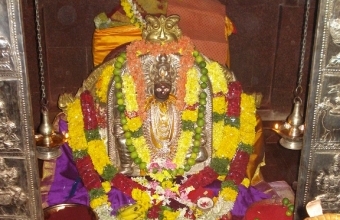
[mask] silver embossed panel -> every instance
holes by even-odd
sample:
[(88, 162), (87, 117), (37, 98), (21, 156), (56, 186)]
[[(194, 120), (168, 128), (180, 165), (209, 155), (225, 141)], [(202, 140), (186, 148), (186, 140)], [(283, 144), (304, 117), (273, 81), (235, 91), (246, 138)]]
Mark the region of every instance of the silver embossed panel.
[(306, 126), (304, 137), (304, 142), (301, 157), (298, 182), (298, 187), (296, 197), (296, 207), (294, 219), (303, 219), (307, 216), (306, 211), (306, 204), (310, 201), (319, 198), (324, 212), (340, 213), (340, 0), (319, 0), (318, 16), (314, 43), (309, 92), (306, 116)]
[(35, 147), (33, 126), (31, 112), (31, 107), (27, 77), (28, 79), (26, 64), (22, 24), (21, 5), (21, 1), (17, 0), (0, 0), (0, 219), (43, 219), (43, 215), (39, 187), (39, 179), (37, 161), (35, 154)]

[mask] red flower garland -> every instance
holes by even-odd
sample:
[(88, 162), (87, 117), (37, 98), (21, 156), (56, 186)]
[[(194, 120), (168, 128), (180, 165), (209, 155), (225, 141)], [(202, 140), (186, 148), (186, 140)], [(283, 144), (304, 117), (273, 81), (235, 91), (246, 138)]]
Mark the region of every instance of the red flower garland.
[(239, 117), (240, 115), (240, 107), (242, 88), (241, 83), (238, 81), (233, 81), (235, 82), (230, 82), (228, 86), (228, 92), (226, 96), (227, 102), (228, 103), (227, 116), (232, 117)]
[(82, 92), (80, 96), (82, 112), (83, 114), (84, 125), (84, 129), (88, 131), (88, 130), (92, 130), (97, 128), (98, 126), (95, 107), (94, 105), (94, 101), (92, 96), (88, 90), (87, 90), (83, 92)]
[[(78, 172), (87, 190), (89, 191), (93, 189), (101, 189), (101, 180), (99, 175), (95, 169), (90, 156), (87, 155), (83, 157), (76, 159), (75, 162)], [(87, 90), (80, 94), (82, 114), (83, 112), (84, 130), (87, 131), (96, 129), (98, 125), (97, 120), (93, 97), (88, 90)]]
[(113, 179), (111, 181), (111, 186), (112, 186), (118, 189), (127, 195), (131, 196), (132, 190), (136, 188), (142, 190), (142, 191), (146, 191), (147, 188), (141, 185), (127, 177), (123, 174), (119, 173), (117, 173)]
[(248, 163), (250, 155), (246, 152), (239, 149), (238, 149), (230, 165), (229, 171), (227, 176), (226, 176), (225, 180), (230, 180), (234, 181), (235, 184), (238, 185), (242, 182), (246, 175), (246, 170)]
[[(248, 163), (250, 157), (249, 153), (241, 149), (240, 148), (240, 144), (235, 155), (230, 164), (228, 175), (226, 176), (225, 180), (231, 180), (237, 185), (241, 184), (246, 175), (246, 171)], [(241, 108), (240, 107), (241, 101), (242, 87), (240, 82), (238, 81), (233, 81), (235, 82), (230, 82), (228, 85), (228, 92), (226, 98), (228, 102), (228, 105), (227, 116), (232, 117), (239, 117), (241, 112)]]
[(215, 180), (217, 179), (218, 175), (211, 167), (205, 167), (204, 169), (195, 174), (188, 178), (188, 180), (179, 187), (179, 190), (180, 192), (189, 187), (192, 186), (196, 189), (200, 188), (198, 187), (203, 187), (211, 183)]
[(96, 188), (97, 189), (101, 188), (101, 180), (98, 174), (95, 170), (90, 157), (89, 155), (88, 155), (76, 160), (75, 163), (80, 176), (87, 190), (89, 191)]

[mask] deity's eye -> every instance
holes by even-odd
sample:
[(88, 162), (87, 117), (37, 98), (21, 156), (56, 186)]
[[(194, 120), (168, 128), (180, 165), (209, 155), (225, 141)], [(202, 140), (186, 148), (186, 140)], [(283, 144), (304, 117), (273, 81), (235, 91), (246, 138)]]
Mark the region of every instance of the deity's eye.
[(165, 88), (164, 90), (165, 92), (169, 92), (171, 90), (169, 88)]
[(158, 92), (161, 92), (163, 90), (160, 88), (156, 88), (157, 93)]
[(172, 21), (167, 21), (166, 24), (166, 28), (169, 29), (173, 28), (174, 24)]
[(155, 23), (152, 25), (153, 29), (159, 29), (159, 24), (157, 23)]

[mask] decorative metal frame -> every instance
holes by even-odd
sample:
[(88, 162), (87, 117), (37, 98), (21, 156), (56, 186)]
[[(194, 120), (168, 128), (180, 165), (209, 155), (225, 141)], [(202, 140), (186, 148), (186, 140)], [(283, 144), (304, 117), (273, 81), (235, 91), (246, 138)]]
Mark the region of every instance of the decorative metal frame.
[(23, 25), (21, 0), (0, 0), (0, 105), (0, 219), (43, 219), (43, 216), (39, 186), (39, 179), (37, 159), (35, 155), (35, 147), (30, 96), (28, 82), (28, 76), (26, 62), (23, 32)]
[(307, 215), (305, 209), (307, 203), (316, 198), (320, 199), (324, 213), (330, 212), (335, 213), (340, 213), (340, 111), (340, 0), (319, 0), (317, 24), (316, 28), (312, 64), (311, 69), (309, 93), (306, 117), (306, 122), (303, 147), (301, 156), (298, 183), (298, 187), (296, 197), (296, 207), (294, 219), (304, 219)]

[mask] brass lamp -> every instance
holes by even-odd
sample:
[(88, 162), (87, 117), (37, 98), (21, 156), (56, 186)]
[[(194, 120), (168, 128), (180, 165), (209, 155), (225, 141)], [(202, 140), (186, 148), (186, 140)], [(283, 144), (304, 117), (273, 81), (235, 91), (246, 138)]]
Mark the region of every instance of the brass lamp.
[(294, 98), (294, 104), (292, 113), (288, 117), (285, 123), (281, 125), (276, 124), (273, 130), (281, 136), (279, 143), (284, 147), (288, 149), (295, 150), (301, 150), (302, 148), (303, 137), (304, 129), (304, 123), (302, 111), (302, 100), (300, 96), (302, 92), (302, 85), (301, 87), (302, 81), (304, 61), (306, 46), (307, 33), (308, 27), (308, 23), (310, 4), (310, 0), (307, 0), (306, 5), (305, 17), (302, 43), (300, 61), (297, 86), (294, 92), (295, 97)]
[(300, 150), (302, 148), (302, 144), (304, 128), (304, 124), (303, 117), (301, 112), (302, 104), (301, 99), (296, 98), (294, 101), (294, 105), (292, 113), (289, 116), (284, 124), (280, 125), (276, 124), (274, 130), (276, 132), (282, 137), (279, 142), (282, 146), (288, 149), (296, 150)]
[(64, 139), (63, 135), (58, 133), (54, 132), (50, 123), (49, 120), (48, 107), (47, 109), (48, 102), (46, 98), (45, 89), (45, 84), (44, 71), (43, 60), (41, 39), (39, 15), (39, 7), (38, 0), (35, 0), (35, 11), (37, 38), (39, 56), (39, 74), (41, 94), (41, 110), (42, 118), (41, 123), (39, 127), (39, 132), (41, 133), (35, 135), (35, 138), (37, 150), (37, 158), (44, 160), (49, 160), (54, 159), (60, 156), (61, 154), (60, 146), (64, 143)]

